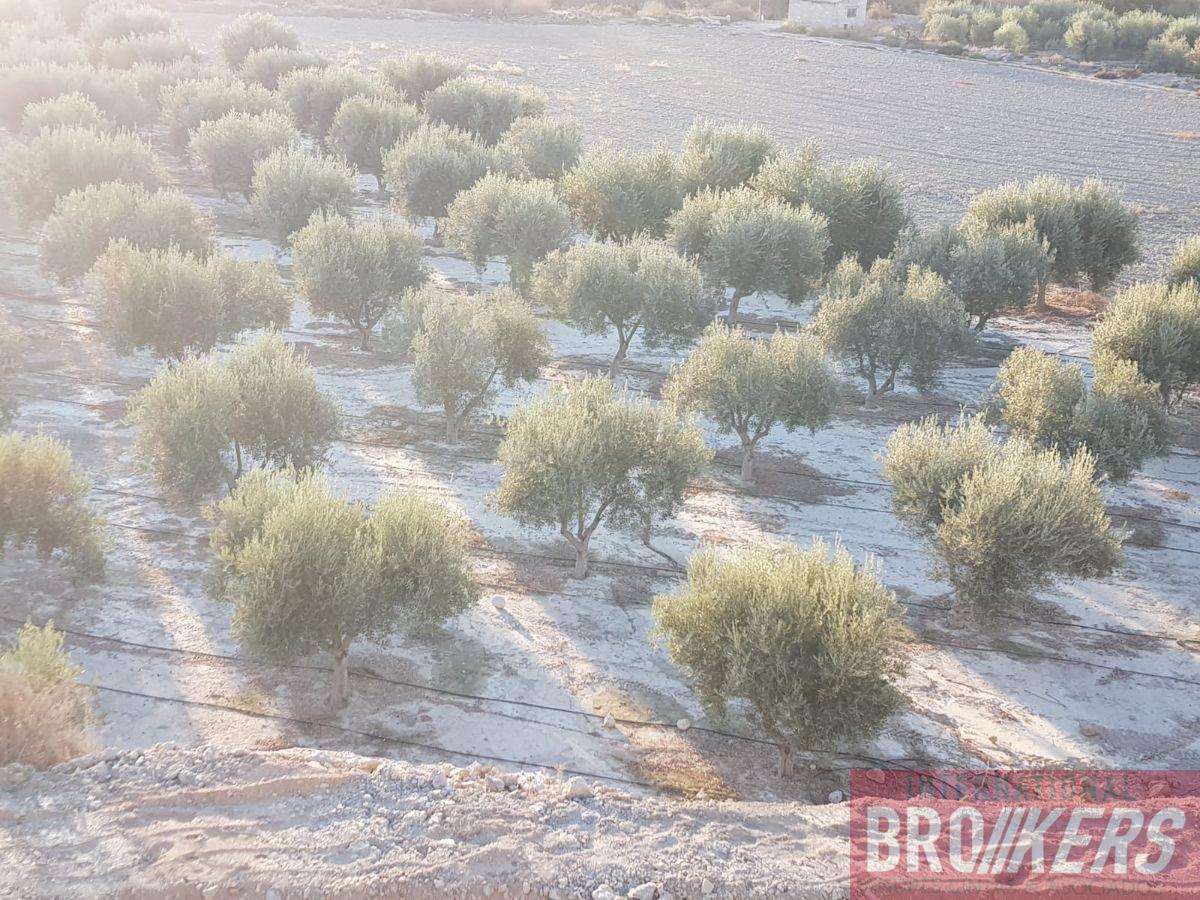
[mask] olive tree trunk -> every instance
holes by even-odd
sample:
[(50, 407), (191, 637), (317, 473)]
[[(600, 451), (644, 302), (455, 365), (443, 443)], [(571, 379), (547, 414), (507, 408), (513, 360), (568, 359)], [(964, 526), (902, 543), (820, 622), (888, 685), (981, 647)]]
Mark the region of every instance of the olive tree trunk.
[(349, 642), (345, 641), (333, 654), (334, 662), (331, 691), (331, 707), (336, 710), (344, 708), (348, 702), (349, 694), (348, 652)]
[(588, 573), (588, 549), (590, 541), (591, 533), (587, 533), (581, 537), (571, 532), (567, 527), (563, 526), (560, 531), (575, 551), (574, 578), (585, 578)]

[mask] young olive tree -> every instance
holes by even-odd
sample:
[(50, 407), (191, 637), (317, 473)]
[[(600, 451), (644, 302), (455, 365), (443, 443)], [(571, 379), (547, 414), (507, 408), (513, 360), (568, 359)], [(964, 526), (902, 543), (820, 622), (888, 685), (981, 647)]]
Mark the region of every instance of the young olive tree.
[(1170, 286), (1178, 286), (1188, 281), (1200, 281), (1200, 235), (1194, 235), (1179, 244), (1173, 253), (1167, 279)]
[(238, 71), (241, 78), (248, 83), (258, 85), (270, 91), (276, 91), (282, 78), (290, 73), (301, 70), (325, 68), (330, 64), (326, 59), (315, 53), (299, 50), (272, 47), (252, 51), (247, 54)]
[(499, 510), (524, 525), (556, 527), (575, 552), (575, 576), (581, 578), (587, 575), (590, 540), (601, 524), (648, 524), (652, 517), (670, 515), (679, 507), (687, 483), (701, 472), (711, 456), (698, 429), (666, 407), (625, 398), (607, 378), (593, 377), (555, 386), (550, 395), (514, 411), (498, 454), (503, 478), (493, 500)]
[(160, 356), (180, 360), (190, 351), (205, 351), (251, 327), (288, 322), (291, 302), (272, 263), (245, 263), (220, 254), (203, 259), (175, 248), (143, 250), (121, 241), (113, 243), (96, 262), (92, 272), (93, 286), (103, 308), (103, 315), (117, 347), (124, 352), (148, 347)]
[(334, 496), (326, 477), (316, 473), (298, 475), (258, 471), (245, 475), (230, 496), (217, 505), (211, 544), (218, 557), (210, 584), (213, 595), (234, 604), (233, 633), (242, 645), (271, 659), (294, 660), (322, 650), (332, 657), (331, 707), (342, 708), (349, 699), (348, 653), (357, 640), (382, 641), (399, 631), (428, 631), (477, 602), (479, 593), (468, 559), (469, 524), (459, 515), (434, 502), (408, 493), (392, 493), (371, 509)]
[(1017, 347), (1006, 359), (999, 369), (994, 390), (993, 406), (999, 418), (1011, 429), (1012, 433), (1042, 447), (1056, 446), (1068, 454), (1074, 445), (1074, 422), (1076, 409), (1085, 396), (1084, 374), (1079, 366), (1061, 362), (1057, 357), (1033, 348)]
[(971, 340), (962, 303), (936, 274), (914, 267), (903, 273), (891, 260), (877, 260), (867, 272), (851, 259), (846, 259), (836, 268), (821, 298), (812, 328), (828, 353), (850, 362), (867, 381), (866, 406), (873, 407), (878, 395), (894, 390), (898, 373), (904, 372), (919, 390), (931, 388), (948, 359)]
[(634, 337), (640, 335), (646, 346), (681, 346), (693, 340), (712, 317), (714, 304), (711, 292), (706, 290), (697, 267), (659, 241), (637, 238), (622, 244), (590, 242), (552, 253), (537, 267), (532, 287), (533, 296), (557, 317), (590, 335), (605, 335), (615, 330), (619, 344), (609, 367), (609, 377), (616, 378)]
[(903, 233), (894, 254), (897, 264), (904, 269), (916, 265), (938, 274), (962, 301), (976, 331), (982, 330), (988, 321), (1003, 309), (1025, 304), (1048, 272), (1051, 258), (1046, 245), (1030, 221), (1014, 225), (988, 226), (975, 225), (964, 229), (943, 225), (924, 232), (909, 229)]
[(815, 539), (808, 550), (792, 546), (749, 550), (735, 556), (705, 548), (690, 558), (686, 584), (678, 593), (654, 598), (655, 637), (665, 645), (672, 660), (689, 674), (706, 712), (721, 717), (731, 701), (746, 701), (757, 723), (778, 747), (780, 778), (794, 775), (794, 753), (807, 750), (830, 754), (841, 744), (874, 736), (903, 702), (892, 681), (903, 674), (902, 633), (895, 595), (880, 582), (872, 566), (858, 567), (845, 549)]
[(27, 138), (35, 136), (43, 131), (61, 128), (86, 128), (101, 134), (115, 130), (113, 124), (95, 102), (80, 92), (58, 95), (26, 106), (21, 120), (21, 134)]
[(359, 96), (348, 99), (339, 108), (333, 119), (327, 138), (327, 145), (332, 153), (340, 156), (357, 169), (371, 175), (376, 179), (381, 194), (385, 189), (383, 156), (394, 146), (411, 135), (424, 122), (423, 117), (417, 108), (406, 103), (376, 96), (370, 97)]
[(337, 409), (331, 400), (317, 389), (314, 373), (306, 358), (273, 331), (253, 344), (239, 346), (229, 356), (186, 357), (180, 365), (165, 367), (130, 401), (129, 419), (138, 429), (136, 454), (166, 488), (193, 495), (204, 494), (223, 484), (233, 485), (243, 472), (257, 464), (265, 468), (309, 468), (319, 463), (337, 430)]
[(510, 282), (514, 288), (524, 291), (528, 287), (534, 266), (550, 253), (562, 247), (573, 235), (573, 223), (570, 211), (555, 194), (553, 183), (546, 181), (521, 181), (503, 175), (491, 174), (485, 176), (454, 199), (447, 210), (447, 236), (451, 243), (463, 251), (481, 275), (489, 260), (497, 255), (503, 257), (510, 268)]
[(428, 94), (448, 81), (462, 76), (467, 70), (467, 63), (460, 59), (435, 53), (413, 52), (402, 57), (385, 60), (380, 67), (380, 71), (385, 80), (411, 104), (422, 106)]
[(517, 119), (500, 140), (496, 148), (496, 154), (501, 166), (515, 176), (525, 178), (558, 180), (578, 163), (582, 142), (582, 130), (574, 120), (549, 118), (540, 116)]
[(249, 12), (239, 16), (218, 31), (218, 42), (229, 69), (237, 71), (242, 66), (250, 53), (270, 48), (298, 50), (300, 39), (293, 28), (269, 13)]
[(325, 140), (338, 110), (346, 100), (356, 97), (378, 97), (395, 99), (395, 95), (389, 86), (379, 78), (347, 67), (328, 66), (324, 67), (295, 70), (280, 78), (278, 91), (291, 110), (294, 120), (300, 129), (320, 141)]
[(661, 238), (666, 232), (668, 219), (681, 207), (683, 192), (674, 157), (668, 152), (660, 150), (643, 153), (601, 148), (589, 151), (574, 168), (566, 173), (560, 183), (560, 192), (584, 228), (602, 240), (626, 240), (640, 234)]
[(131, 70), (140, 66), (168, 66), (187, 61), (197, 61), (201, 54), (187, 39), (177, 34), (160, 33), (145, 35), (135, 35), (107, 41), (94, 50), (92, 55), (97, 65), (103, 68), (121, 70)]
[(29, 436), (11, 432), (0, 436), (0, 557), (7, 547), (32, 546), (42, 559), (60, 558), (80, 577), (98, 577), (103, 574), (105, 546), (104, 518), (89, 507), (86, 497), (91, 483), (75, 466), (68, 448), (56, 439), (41, 434)]
[(249, 203), (255, 166), (259, 161), (277, 151), (295, 150), (301, 146), (301, 135), (286, 115), (275, 111), (253, 114), (234, 111), (214, 120), (205, 121), (192, 132), (189, 148), (208, 172), (214, 186), (223, 194), (241, 194)]
[(92, 101), (110, 122), (121, 127), (130, 128), (153, 119), (154, 111), (140, 90), (136, 78), (129, 72), (96, 69), (86, 64), (31, 61), (0, 68), (0, 122), (10, 129), (18, 128), (29, 104), (52, 99), (66, 94), (79, 94)]
[(728, 316), (730, 323), (737, 320), (740, 301), (746, 296), (767, 291), (779, 293), (795, 304), (802, 303), (821, 274), (828, 241), (825, 219), (806, 208), (797, 209), (779, 200), (762, 196), (744, 186), (724, 193), (704, 191), (686, 199), (682, 207), (670, 220), (670, 239), (679, 253), (697, 260), (708, 281), (717, 288), (733, 291)]
[(40, 220), (50, 214), (59, 198), (82, 188), (111, 181), (121, 181), (154, 190), (164, 182), (164, 174), (148, 143), (132, 134), (103, 134), (81, 128), (62, 128), (43, 132), (26, 143), (13, 145), (3, 159), (0, 177), (5, 192), (24, 221)]
[(708, 189), (727, 190), (746, 184), (778, 151), (778, 146), (768, 131), (761, 126), (721, 123), (710, 120), (698, 120), (688, 130), (678, 162), (678, 171), (685, 193), (692, 194)]
[(276, 94), (257, 84), (248, 84), (228, 77), (211, 77), (184, 80), (162, 88), (159, 100), (163, 119), (169, 130), (173, 143), (180, 149), (186, 147), (194, 131), (206, 122), (218, 120), (234, 112), (254, 116), (270, 112), (285, 114), (286, 110)]
[(39, 244), (39, 266), (44, 273), (63, 283), (83, 277), (113, 241), (123, 240), (140, 250), (176, 248), (203, 258), (212, 251), (215, 227), (212, 217), (196, 207), (186, 195), (171, 188), (151, 192), (142, 187), (118, 182), (108, 182), (75, 191), (59, 199), (42, 229)]
[(663, 399), (712, 420), (723, 434), (737, 434), (741, 442), (741, 478), (748, 482), (753, 478), (754, 452), (758, 443), (779, 425), (790, 432), (802, 427), (813, 433), (828, 423), (836, 403), (836, 384), (818, 343), (806, 334), (778, 332), (768, 339), (755, 340), (740, 329), (713, 324), (706, 330), (697, 348), (681, 363), (673, 367), (663, 390)]
[(781, 153), (766, 162), (751, 183), (756, 190), (800, 209), (806, 206), (826, 219), (829, 242), (825, 257), (826, 267), (831, 268), (849, 254), (866, 268), (876, 259), (890, 255), (900, 234), (909, 224), (910, 218), (903, 201), (901, 186), (889, 170), (875, 161), (863, 160), (847, 164), (822, 161), (820, 147), (815, 141), (797, 151)]
[(383, 161), (384, 181), (397, 197), (401, 206), (411, 217), (433, 217), (436, 231), (438, 220), (446, 216), (449, 205), (459, 193), (472, 187), (488, 170), (492, 155), (471, 135), (443, 125), (423, 125), (384, 154)]
[(326, 215), (315, 217), (293, 237), (294, 277), (300, 294), (316, 314), (332, 316), (351, 325), (360, 334), (362, 350), (369, 349), (372, 330), (385, 315), (397, 308), (404, 293), (422, 284), (429, 277), (422, 258), (422, 240), (412, 226), (400, 219), (384, 216), (353, 222), (343, 217)]
[(984, 616), (1017, 611), (1036, 589), (1048, 587), (1059, 577), (1098, 577), (1110, 574), (1120, 561), (1120, 546), (1095, 481), (1095, 459), (1085, 448), (1064, 463), (1055, 450), (1040, 450), (1020, 438), (1000, 447), (990, 435), (961, 437), (956, 433), (962, 425), (941, 426), (932, 418), (922, 423), (903, 426), (888, 439), (884, 457), (884, 478), (894, 486), (896, 514), (908, 524), (931, 533), (939, 560), (939, 573), (949, 580), (961, 602)]
[(1143, 376), (1158, 387), (1164, 405), (1176, 404), (1191, 388), (1200, 383), (1200, 281), (1189, 280), (1175, 286), (1159, 283), (1137, 284), (1120, 293), (1094, 333), (1094, 348), (1097, 359), (1104, 356), (1135, 362)]
[(487, 146), (494, 146), (515, 121), (522, 117), (542, 115), (545, 104), (545, 95), (534, 89), (476, 76), (461, 76), (446, 81), (428, 92), (424, 100), (424, 109), (430, 119), (475, 135)]
[(439, 294), (420, 311), (420, 323), (411, 344), (413, 362), (412, 379), (419, 402), (442, 407), (445, 413), (447, 442), (457, 443), (462, 429), (474, 416), (487, 410), (500, 389), (534, 379), (549, 358), (550, 348), (529, 305), (511, 290), (502, 289), (484, 298), (461, 297)]
[(348, 210), (356, 194), (355, 172), (341, 160), (312, 154), (298, 148), (284, 148), (273, 152), (256, 163), (251, 181), (251, 204), (257, 218), (271, 229), (280, 243), (286, 243), (316, 215), (337, 216)]
[(1031, 223), (1050, 254), (1050, 266), (1037, 285), (1037, 307), (1044, 310), (1046, 289), (1050, 282), (1071, 285), (1086, 276), (1094, 290), (1104, 290), (1138, 254), (1136, 240), (1137, 216), (1131, 208), (1123, 204), (1118, 194), (1098, 180), (1090, 179), (1078, 187), (1054, 178), (1045, 177), (1027, 184), (1010, 183), (978, 195), (971, 200), (964, 221), (964, 227), (993, 228)]
[(96, 3), (89, 6), (83, 15), (78, 34), (79, 40), (92, 47), (98, 47), (107, 41), (133, 36), (168, 33), (174, 29), (174, 23), (169, 13), (148, 5), (135, 3), (119, 4)]

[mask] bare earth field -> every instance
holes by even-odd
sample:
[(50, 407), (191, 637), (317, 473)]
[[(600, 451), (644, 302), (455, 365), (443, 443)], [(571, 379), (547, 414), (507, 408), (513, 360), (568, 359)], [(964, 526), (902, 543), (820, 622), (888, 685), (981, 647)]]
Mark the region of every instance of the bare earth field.
[[(335, 394), (348, 424), (328, 463), (339, 489), (366, 500), (395, 487), (422, 490), (467, 513), (478, 533), (474, 562), (486, 599), (432, 638), (353, 648), (351, 705), (335, 719), (325, 719), (326, 658), (283, 667), (245, 658), (229, 637), (229, 609), (204, 595), (208, 525), (199, 506), (166, 499), (131, 459), (134, 431), (122, 421), (126, 400), (158, 367), (150, 355), (118, 356), (106, 345), (86, 294), (56, 288), (38, 276), (33, 238), (0, 210), (0, 300), (32, 342), (16, 428), (62, 436), (95, 483), (94, 501), (110, 518), (113, 547), (106, 582), (78, 587), (31, 555), (11, 554), (0, 568), (0, 635), (10, 636), (24, 619), (54, 619), (97, 688), (106, 746), (131, 750), (167, 741), (208, 750), (111, 757), (70, 783), (62, 772), (0, 792), (0, 822), (13, 836), (0, 846), (0, 870), (28, 877), (19, 892), (47, 896), (170, 886), (182, 897), (237, 871), (253, 894), (270, 886), (313, 896), (367, 889), (373, 877), (400, 896), (475, 896), (485, 883), (585, 897), (602, 882), (629, 888), (667, 873), (677, 897), (703, 896), (702, 877), (718, 896), (815, 895), (844, 883), (844, 806), (820, 808), (853, 767), (1089, 766), (1176, 769), (1200, 767), (1200, 589), (1200, 415), (1194, 400), (1176, 420), (1178, 449), (1105, 497), (1129, 532), (1124, 568), (1112, 577), (1042, 592), (1034, 609), (986, 628), (953, 617), (948, 586), (932, 578), (932, 555), (893, 518), (875, 454), (898, 422), (980, 401), (1006, 351), (1018, 341), (1086, 359), (1091, 327), (1067, 320), (999, 319), (931, 396), (902, 390), (875, 413), (860, 410), (859, 385), (847, 374), (839, 418), (818, 435), (774, 433), (765, 443), (757, 486), (741, 488), (733, 455), (725, 451), (675, 520), (661, 524), (648, 547), (636, 535), (603, 529), (593, 542), (594, 574), (577, 582), (557, 534), (521, 528), (488, 509), (500, 473), (493, 461), (504, 416), (556, 378), (601, 367), (613, 348), (547, 319), (556, 360), (532, 388), (510, 391), (459, 448), (443, 445), (441, 415), (416, 404), (407, 370), (297, 305), (288, 338), (307, 348), (323, 388)], [(332, 55), (360, 47), (362, 60), (413, 47), (454, 50), (482, 64), (518, 60), (561, 108), (579, 116), (593, 139), (675, 142), (696, 112), (765, 122), (787, 141), (820, 135), (836, 156), (881, 155), (907, 174), (912, 204), (925, 216), (955, 216), (971, 191), (1013, 176), (1102, 174), (1147, 206), (1142, 243), (1152, 251), (1197, 226), (1196, 144), (1167, 137), (1166, 131), (1200, 131), (1199, 101), (1177, 92), (1084, 82), (1009, 68), (728, 30), (617, 25), (597, 27), (293, 17), (307, 45)], [(682, 562), (703, 541), (739, 548), (766, 541), (808, 542), (813, 535), (842, 540), (859, 560), (872, 556), (905, 605), (912, 637), (905, 710), (877, 740), (784, 784), (775, 777), (773, 752), (741, 717), (708, 722), (681, 674), (649, 640), (651, 597), (677, 586)], [(177, 184), (216, 214), (227, 246), (247, 258), (276, 254), (239, 203), (222, 200), (159, 141)], [(484, 775), (388, 764), (372, 779), (349, 757), (273, 750), (294, 745), (464, 767), (475, 760), (544, 776), (489, 789)], [(633, 346), (628, 388), (654, 394), (673, 359)], [(617, 811), (561, 803), (564, 777), (621, 790)], [(440, 279), (474, 289), (478, 278), (465, 261), (431, 245), (428, 260)], [(808, 315), (773, 296), (742, 304), (763, 326)], [(222, 17), (190, 14), (183, 23), (198, 41), (212, 36)], [(464, 780), (464, 813), (437, 782)], [(229, 864), (228, 852), (250, 844), (262, 853)], [(663, 795), (740, 800), (668, 804)], [(485, 289), (507, 279), (498, 263), (485, 274)], [(405, 814), (422, 797), (421, 831)], [(652, 836), (679, 839), (655, 857)], [(62, 834), (61, 853), (49, 853), (45, 834)]]

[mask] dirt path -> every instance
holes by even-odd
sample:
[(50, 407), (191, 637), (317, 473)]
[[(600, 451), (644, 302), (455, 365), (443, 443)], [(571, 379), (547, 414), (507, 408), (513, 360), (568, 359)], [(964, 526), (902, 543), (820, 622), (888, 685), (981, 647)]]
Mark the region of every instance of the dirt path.
[[(956, 218), (972, 193), (1005, 181), (1050, 173), (1078, 180), (1093, 174), (1122, 187), (1130, 200), (1143, 206), (1144, 261), (1130, 274), (1150, 276), (1179, 237), (1200, 230), (1200, 100), (1183, 91), (1085, 79), (991, 63), (776, 33), (753, 27), (660, 26), (621, 22), (597, 26), (565, 25), (531, 21), (486, 22), (466, 19), (412, 18), (380, 19), (289, 16), (307, 46), (329, 55), (368, 63), (408, 49), (449, 51), (484, 66), (501, 60), (524, 69), (529, 81), (547, 91), (554, 109), (578, 117), (592, 141), (612, 140), (624, 144), (677, 143), (695, 116), (761, 122), (788, 144), (819, 138), (833, 158), (876, 156), (892, 164), (907, 180), (912, 207), (926, 220)], [(226, 15), (183, 12), (181, 25), (192, 39), (207, 47)]]

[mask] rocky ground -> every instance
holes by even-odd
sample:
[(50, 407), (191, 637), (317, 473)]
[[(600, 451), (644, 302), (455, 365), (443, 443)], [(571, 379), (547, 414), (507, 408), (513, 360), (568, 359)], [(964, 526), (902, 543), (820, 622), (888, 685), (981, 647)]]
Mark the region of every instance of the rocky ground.
[(7, 864), (0, 868), (0, 896), (81, 898), (95, 896), (178, 898), (528, 897), (654, 900), (718, 897), (834, 897), (846, 894), (846, 804), (819, 806), (636, 798), (611, 787), (553, 773), (512, 773), (484, 767), (423, 766), (320, 750), (251, 751), (155, 747), (86, 757), (35, 778), (17, 767), (0, 768), (0, 842)]

